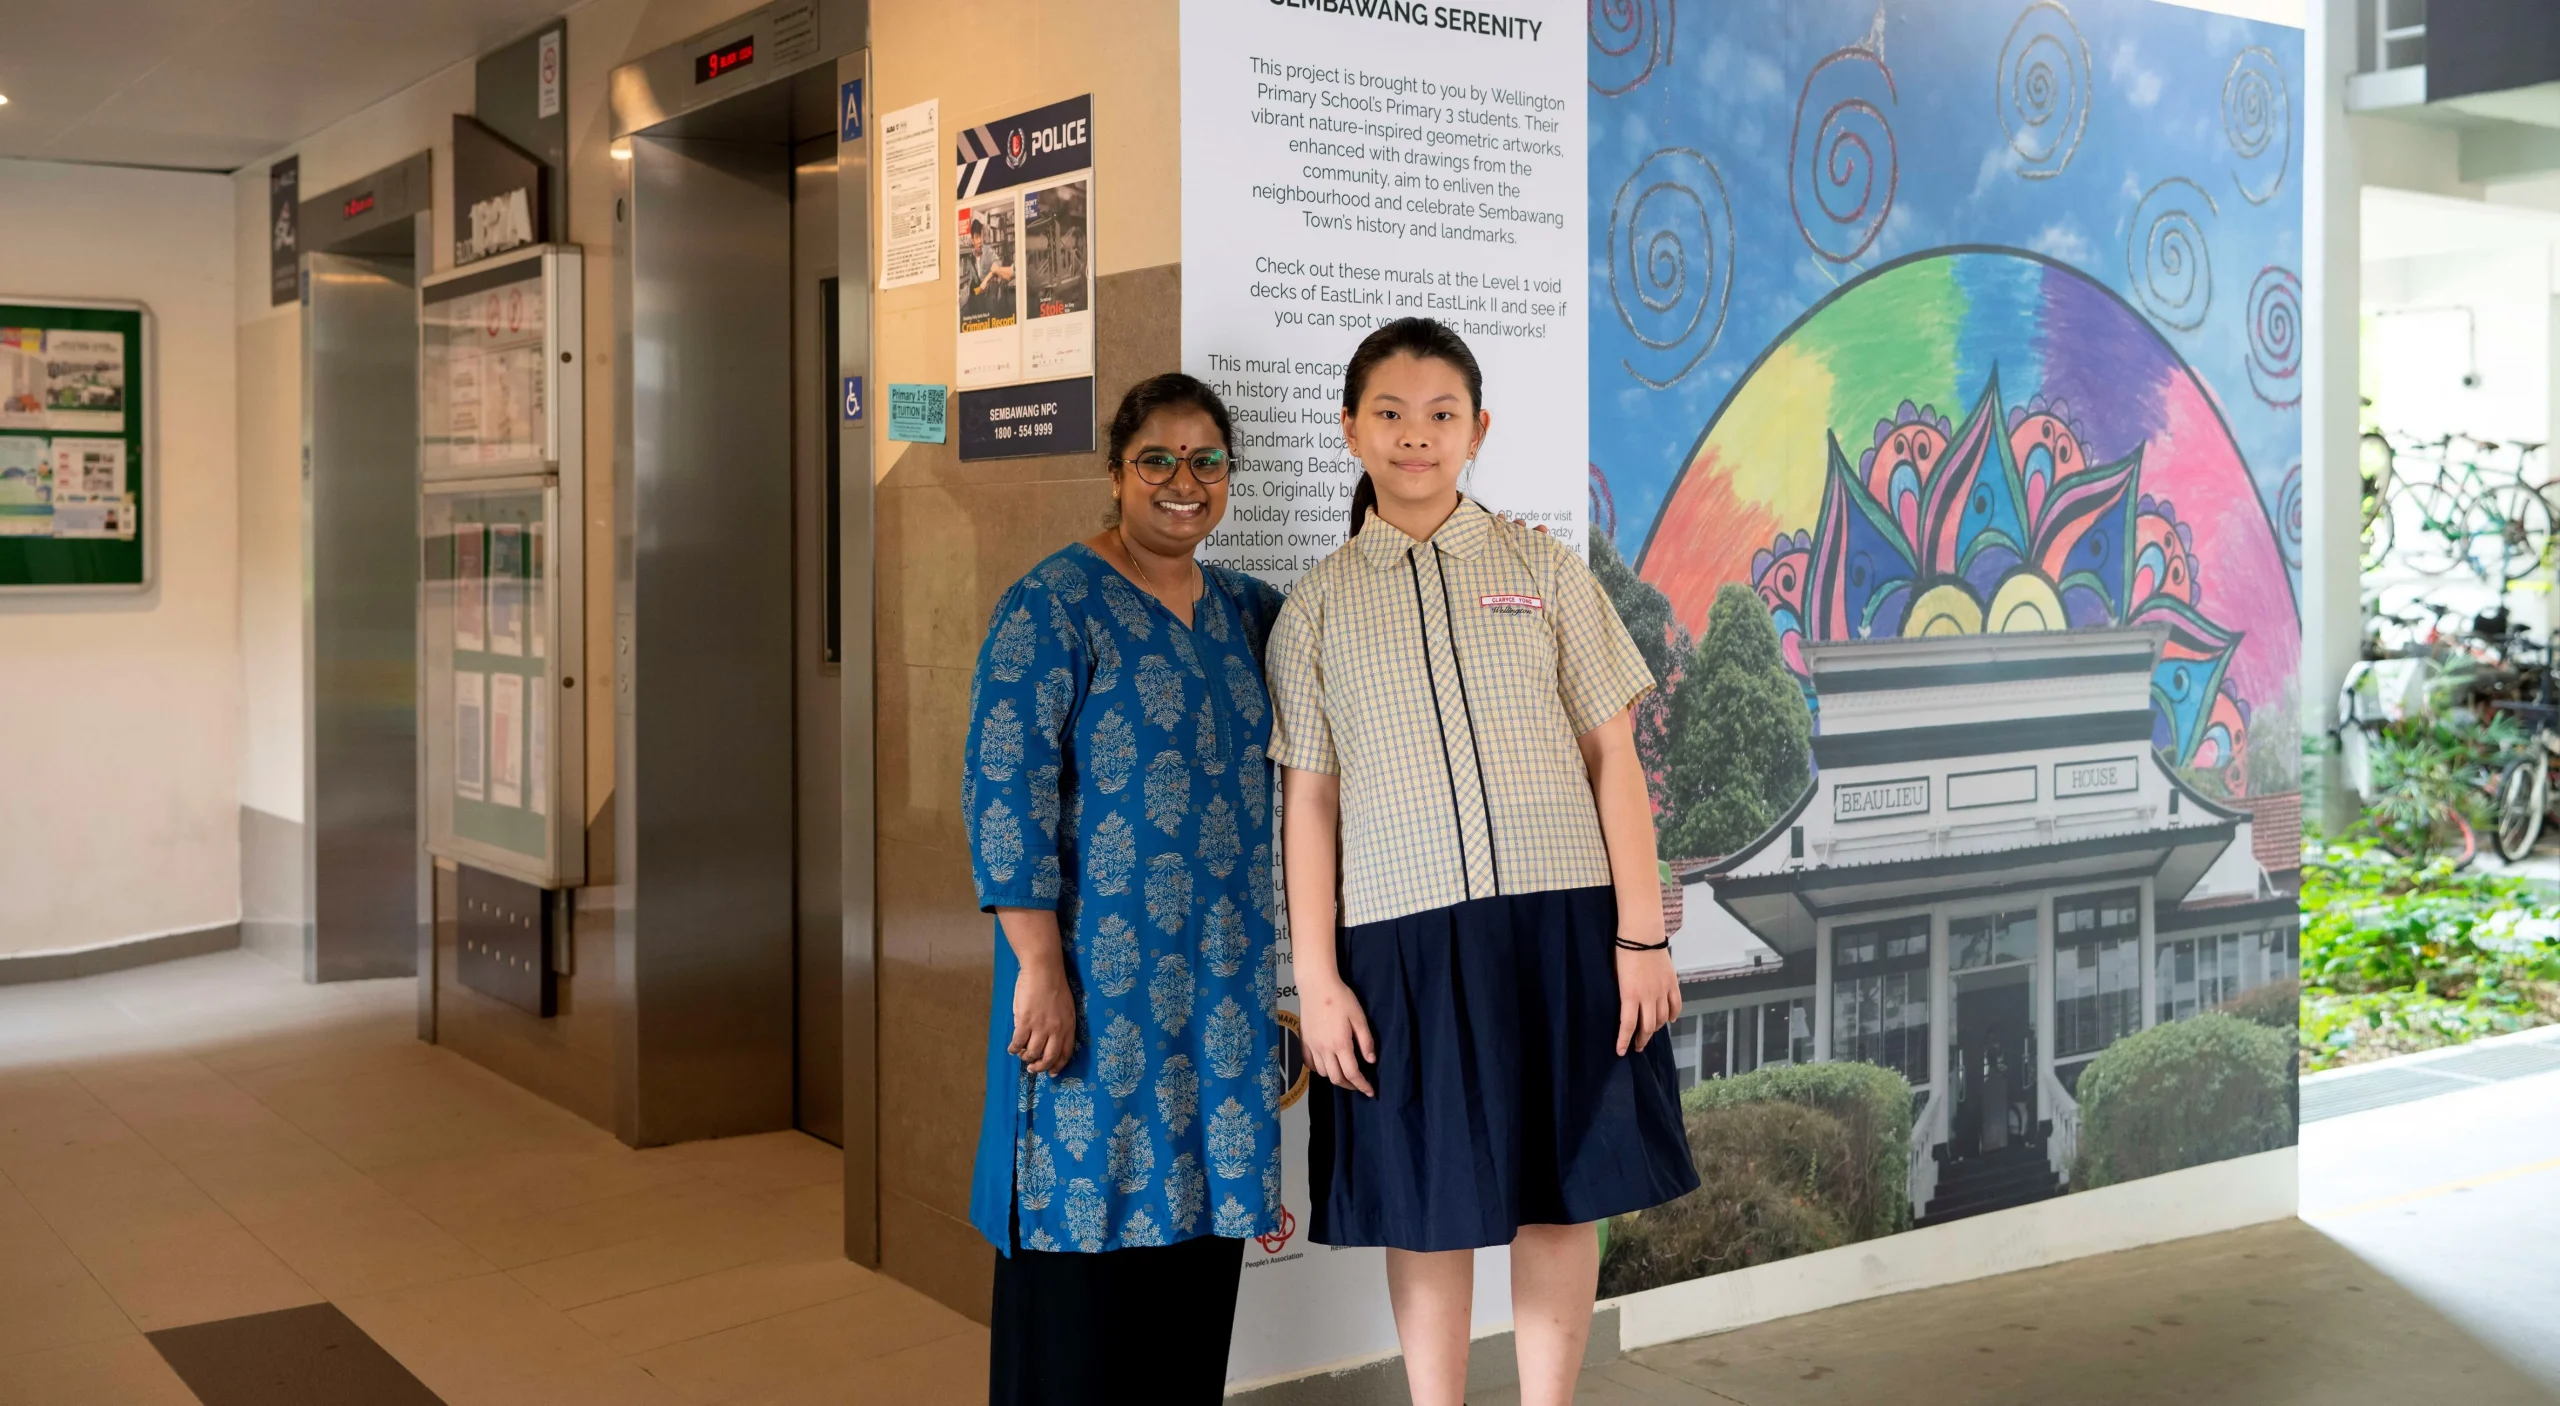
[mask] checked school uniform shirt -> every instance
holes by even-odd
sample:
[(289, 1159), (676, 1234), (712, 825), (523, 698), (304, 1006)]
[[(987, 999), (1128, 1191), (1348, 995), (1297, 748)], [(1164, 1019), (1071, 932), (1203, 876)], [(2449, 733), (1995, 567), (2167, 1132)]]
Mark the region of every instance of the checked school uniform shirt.
[(1555, 538), (1500, 519), (1464, 498), (1427, 542), (1416, 542), (1373, 511), (1360, 533), (1303, 577), (1274, 624), (1266, 658), (1274, 710), (1269, 756), (1282, 765), (1341, 777), (1343, 925), (1356, 926), (1488, 897), (1608, 885), (1612, 876), (1578, 739), (1639, 699), (1655, 680), (1582, 557)]

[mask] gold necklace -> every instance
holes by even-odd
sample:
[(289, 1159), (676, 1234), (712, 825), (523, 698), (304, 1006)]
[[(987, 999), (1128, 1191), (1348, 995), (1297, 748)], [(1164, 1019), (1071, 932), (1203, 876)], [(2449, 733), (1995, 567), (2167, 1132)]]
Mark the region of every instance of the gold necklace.
[(1125, 527), (1115, 528), (1115, 533), (1124, 554), (1137, 572), (1142, 585), (1161, 599), (1161, 594), (1153, 584), (1151, 577), (1126, 539)]

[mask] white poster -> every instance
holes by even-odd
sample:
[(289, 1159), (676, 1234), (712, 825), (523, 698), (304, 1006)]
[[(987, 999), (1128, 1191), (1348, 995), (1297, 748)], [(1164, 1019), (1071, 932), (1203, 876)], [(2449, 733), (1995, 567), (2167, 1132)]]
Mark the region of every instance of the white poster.
[(940, 135), (937, 100), (930, 100), (883, 115), (879, 120), (881, 136), (881, 289), (886, 290), (939, 280)]
[[(1432, 315), (1460, 331), (1481, 361), (1493, 430), (1465, 487), (1486, 503), (1583, 547), (1588, 503), (1586, 317), (1585, 7), (1560, 0), (1524, 0), (1499, 13), (1421, 4), (1279, 6), (1254, 0), (1182, 0), (1183, 368), (1217, 387), (1235, 417), (1239, 465), (1226, 521), (1203, 555), (1286, 586), (1343, 540), (1357, 466), (1340, 444), (1342, 366), (1367, 331), (1398, 316)], [(1288, 1237), (1247, 1247), (1229, 1379), (1244, 1382), (1392, 1353), (1397, 1346), (1379, 1250), (1333, 1250), (1308, 1242), (1307, 1107), (1302, 1101), (1281, 1114)], [(1510, 1322), (1507, 1250), (1478, 1254), (1474, 1317), (1480, 1334)], [(1284, 968), (1284, 1006), (1296, 1005)]]
[(125, 349), (123, 333), (56, 329), (45, 332), (44, 343), (46, 425), (57, 430), (118, 434), (125, 430)]
[(1026, 191), (1023, 198), (1022, 285), (1023, 330), (1022, 335), (1023, 380), (1042, 381), (1094, 374), (1094, 308), (1089, 255), (1092, 181), (1089, 174)]
[(550, 715), (547, 680), (536, 679), (527, 699), (528, 709), (526, 772), (526, 809), (537, 816), (547, 816), (549, 802), (548, 779), (550, 742)]
[(484, 693), (487, 675), (477, 671), (458, 671), (454, 674), (455, 794), (459, 800), (482, 801), (485, 795), (486, 763), (486, 726), (484, 716)]
[(1342, 540), (1358, 466), (1340, 447), (1341, 365), (1374, 326), (1409, 314), (1436, 317), (1458, 330), (1480, 359), (1493, 429), (1465, 487), (1485, 503), (1583, 548), (1588, 503), (1585, 75), (1586, 7), (1550, 0), (1510, 5), (1503, 13), (1421, 4), (1279, 6), (1247, 0), (1184, 0), (1181, 11), (1183, 188), (1183, 220), (1183, 368), (1217, 387), (1235, 415), (1239, 464), (1226, 520), (1203, 555), (1285, 586)]
[(522, 804), (524, 677), (513, 673), (494, 673), (489, 678), (489, 800), (493, 805), (516, 807)]
[(45, 401), (45, 363), (43, 353), (43, 330), (34, 328), (0, 328), (0, 429), (41, 429), (46, 426)]
[(127, 468), (126, 442), (120, 439), (56, 438), (51, 443), (51, 535), (60, 538), (131, 538), (134, 533), (133, 501)]
[(955, 213), (957, 345), (956, 382), (963, 389), (1011, 384), (1022, 379), (1018, 257), (1021, 203), (1013, 191), (962, 202)]

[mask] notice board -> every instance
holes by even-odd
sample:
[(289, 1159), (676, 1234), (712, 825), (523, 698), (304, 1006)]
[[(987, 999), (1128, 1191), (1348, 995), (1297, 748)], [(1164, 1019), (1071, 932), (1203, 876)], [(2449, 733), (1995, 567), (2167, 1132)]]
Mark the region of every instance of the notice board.
[(149, 313), (139, 304), (0, 299), (0, 591), (139, 589), (149, 585), (151, 555), (147, 538)]

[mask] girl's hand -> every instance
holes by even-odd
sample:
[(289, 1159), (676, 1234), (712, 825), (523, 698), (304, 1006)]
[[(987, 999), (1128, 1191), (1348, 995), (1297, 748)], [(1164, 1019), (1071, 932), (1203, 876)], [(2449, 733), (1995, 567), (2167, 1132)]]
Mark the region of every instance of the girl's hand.
[(1075, 1048), (1076, 1020), (1075, 1002), (1061, 963), (1025, 967), (1018, 978), (1013, 1001), (1013, 1033), (1007, 1051), (1023, 1060), (1027, 1074), (1055, 1074), (1063, 1072)]
[(1301, 1010), (1301, 1038), (1312, 1072), (1334, 1084), (1374, 1098), (1376, 1093), (1362, 1071), (1362, 1063), (1375, 1064), (1374, 1042), (1365, 1014), (1355, 994), (1340, 980), (1311, 985), (1302, 971), (1300, 984)]
[[(1621, 1015), (1616, 1051), (1621, 1056), (1646, 1047), (1656, 1032), (1678, 1018), (1682, 1004), (1678, 981), (1668, 950), (1632, 951), (1620, 948), (1615, 953)], [(1660, 941), (1659, 934), (1649, 940)]]

